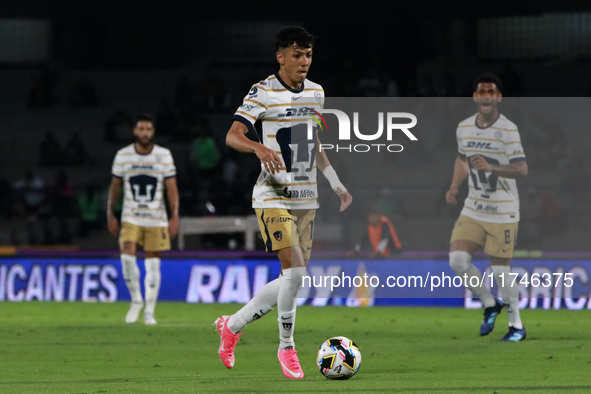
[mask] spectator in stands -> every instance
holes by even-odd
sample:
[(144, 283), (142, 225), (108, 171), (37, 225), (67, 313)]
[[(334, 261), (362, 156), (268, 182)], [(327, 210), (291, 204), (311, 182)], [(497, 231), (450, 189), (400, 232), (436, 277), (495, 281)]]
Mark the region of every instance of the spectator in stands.
[(365, 242), (359, 243), (355, 246), (355, 252), (359, 252), (365, 244), (369, 243), (372, 250), (371, 257), (386, 257), (390, 255), (392, 246), (393, 245), (396, 252), (401, 252), (402, 246), (392, 223), (389, 218), (382, 214), (379, 207), (373, 207), (368, 211), (367, 220), (367, 236)]
[(66, 172), (63, 170), (58, 170), (55, 180), (48, 192), (48, 196), (50, 207), (50, 214), (61, 218), (64, 217), (71, 216), (73, 212), (74, 200), (74, 188), (72, 183), (68, 178)]
[(41, 143), (39, 148), (41, 157), (40, 162), (40, 166), (52, 167), (61, 164), (62, 155), (61, 150), (54, 136), (53, 132), (49, 131), (46, 134), (44, 139)]
[(84, 76), (85, 77), (81, 77), (74, 81), (68, 94), (67, 101), (68, 105), (72, 107), (89, 107), (96, 106), (98, 101), (96, 94), (96, 90), (94, 86), (91, 82), (88, 77)]
[(378, 75), (378, 71), (375, 67), (371, 68), (367, 74), (359, 80), (358, 88), (362, 95), (366, 97), (377, 97), (381, 96), (382, 91), (383, 87)]
[(13, 192), (12, 187), (9, 181), (0, 173), (0, 217), (8, 219), (12, 216), (13, 210)]
[(199, 98), (198, 103), (208, 110), (213, 111), (217, 111), (225, 109), (228, 109), (229, 105), (228, 97), (228, 93), (223, 82), (209, 67), (204, 73), (200, 82), (198, 92)]
[(117, 110), (105, 123), (104, 139), (110, 142), (132, 141), (133, 131), (133, 122), (129, 116), (125, 112), (121, 110)]
[(13, 190), (15, 194), (16, 204), (18, 205), (17, 210), (18, 214), (22, 216), (29, 215), (36, 215), (38, 212), (45, 199), (44, 182), (30, 171), (26, 173), (24, 178), (16, 182), (13, 186)]
[(545, 192), (541, 196), (541, 215), (544, 235), (558, 235), (562, 233), (565, 228), (565, 218), (561, 209), (550, 193)]
[(78, 132), (74, 132), (71, 137), (66, 146), (64, 150), (64, 164), (74, 166), (81, 166), (85, 164), (86, 160), (86, 151), (84, 145)]
[(54, 102), (54, 85), (57, 79), (57, 73), (49, 67), (44, 67), (41, 74), (31, 75), (31, 88), (28, 95), (27, 102), (27, 107), (32, 108), (49, 108), (53, 106)]
[(381, 81), (380, 83), (382, 87), (381, 96), (388, 97), (399, 97), (400, 95), (398, 84), (394, 78), (392, 78), (390, 74), (384, 71), (381, 76)]
[(100, 218), (102, 217), (101, 212), (101, 199), (100, 195), (93, 184), (88, 184), (85, 188), (85, 192), (80, 195), (78, 199), (78, 207), (80, 214), (81, 221), (80, 224), (80, 236), (86, 236), (93, 230), (102, 230), (102, 224)]
[(218, 168), (220, 163), (221, 155), (216, 143), (208, 126), (205, 126), (198, 129), (198, 136), (192, 141), (190, 151), (190, 157), (191, 171), (197, 174), (203, 180), (207, 179), (208, 180), (212, 179), (215, 172)]
[(177, 120), (176, 116), (167, 99), (161, 99), (159, 107), (156, 116), (155, 123), (155, 127), (159, 135), (166, 135), (173, 136), (177, 134)]

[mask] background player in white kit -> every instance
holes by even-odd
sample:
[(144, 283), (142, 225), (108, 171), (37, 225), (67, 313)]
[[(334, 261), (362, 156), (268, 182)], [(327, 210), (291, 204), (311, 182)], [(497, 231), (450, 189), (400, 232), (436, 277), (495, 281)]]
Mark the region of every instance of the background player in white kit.
[[(493, 330), (496, 317), (506, 307), (509, 319), (509, 332), (500, 340), (517, 342), (526, 338), (526, 331), (520, 319), (518, 287), (509, 274), (517, 233), (519, 217), (519, 198), (515, 179), (527, 176), (528, 169), (517, 126), (497, 111), (497, 106), (502, 97), (502, 82), (493, 74), (484, 74), (475, 80), (473, 97), (478, 107), (478, 113), (461, 122), (457, 128), (458, 156), (455, 162), (452, 183), (445, 196), (449, 205), (457, 204), (456, 197), (459, 186), (469, 176), (469, 193), (460, 216), (453, 229), (450, 248), (450, 265), (459, 276), (467, 275), (467, 286), (481, 301), (485, 309), (480, 331), (481, 336), (487, 335)], [(503, 300), (502, 304), (494, 298), (490, 291), (484, 286), (470, 287), (469, 278), (475, 276), (481, 279), (481, 273), (471, 262), (473, 254), (481, 248), (490, 255), (492, 269)]]
[[(137, 119), (134, 131), (136, 142), (119, 150), (116, 155), (112, 169), (112, 180), (109, 191), (107, 211), (108, 229), (115, 236), (119, 234), (119, 240), (123, 275), (131, 296), (131, 305), (125, 319), (128, 324), (136, 322), (144, 305), (139, 281), (140, 275), (136, 260), (136, 245), (144, 246), (145, 254), (145, 297), (144, 324), (155, 325), (154, 312), (161, 281), (160, 264), (161, 251), (170, 250), (170, 239), (175, 237), (178, 230), (179, 200), (176, 179), (176, 170), (170, 150), (154, 144), (153, 139), (155, 131), (153, 116), (143, 115)], [(119, 196), (122, 184), (124, 188), (124, 201), (121, 219), (122, 225), (119, 233), (119, 225), (113, 213), (113, 208)], [(171, 216), (168, 222), (164, 199), (164, 189), (166, 189)]]
[[(293, 337), (297, 304), (296, 299), (310, 257), (313, 235), (313, 220), (317, 206), (316, 166), (322, 171), (341, 200), (340, 211), (345, 210), (353, 199), (339, 180), (324, 152), (318, 150), (319, 142), (316, 136), (310, 141), (307, 136), (308, 107), (320, 111), (324, 102), (324, 92), (321, 86), (306, 79), (312, 60), (313, 36), (300, 26), (282, 27), (277, 34), (277, 60), (280, 66), (279, 72), (254, 85), (233, 118), (234, 122), (227, 134), (227, 145), (241, 152), (255, 153), (261, 161), (261, 172), (253, 191), (253, 206), (258, 216), (260, 229), (268, 252), (276, 252), (281, 263), (282, 271), (280, 277), (268, 283), (240, 310), (232, 316), (220, 316), (215, 323), (221, 339), (219, 354), (225, 366), (232, 369), (234, 362), (234, 348), (239, 339), (238, 333), (249, 323), (263, 316), (277, 304), (280, 342), (277, 356), (285, 377), (300, 380), (304, 375), (298, 360)], [(260, 142), (251, 141), (245, 135), (259, 119), (263, 125)]]

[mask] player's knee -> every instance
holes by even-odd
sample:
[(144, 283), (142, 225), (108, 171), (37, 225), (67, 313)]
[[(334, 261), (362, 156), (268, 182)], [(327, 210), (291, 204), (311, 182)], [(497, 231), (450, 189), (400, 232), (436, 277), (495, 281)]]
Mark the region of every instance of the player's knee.
[(121, 253), (132, 255), (135, 255), (136, 253), (136, 247), (135, 243), (126, 241), (127, 242), (122, 242), (120, 245), (120, 249)]
[(456, 272), (465, 272), (469, 268), (471, 261), (472, 256), (468, 253), (463, 251), (453, 251), (449, 253), (450, 267)]

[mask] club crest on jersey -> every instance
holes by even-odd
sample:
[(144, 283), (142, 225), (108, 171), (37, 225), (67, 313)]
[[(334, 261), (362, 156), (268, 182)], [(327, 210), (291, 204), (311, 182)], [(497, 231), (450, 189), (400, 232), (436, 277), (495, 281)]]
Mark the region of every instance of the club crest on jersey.
[(498, 131), (495, 131), (494, 135), (495, 139), (496, 139), (500, 140), (502, 137), (502, 132), (500, 130), (496, 130)]
[(253, 86), (249, 92), (249, 98), (257, 97), (258, 88), (255, 86)]
[(316, 91), (314, 94), (314, 96), (316, 100), (318, 103), (322, 103), (322, 98), (320, 92)]
[(280, 242), (282, 239), (283, 233), (284, 232), (280, 230), (275, 232), (274, 231), (273, 235), (278, 242)]

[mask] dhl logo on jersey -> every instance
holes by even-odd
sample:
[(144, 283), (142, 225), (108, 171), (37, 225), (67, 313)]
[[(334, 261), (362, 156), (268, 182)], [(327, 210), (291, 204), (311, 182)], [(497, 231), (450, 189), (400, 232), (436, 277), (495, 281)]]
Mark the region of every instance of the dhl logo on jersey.
[(498, 148), (491, 146), (491, 142), (480, 142), (470, 141), (466, 143), (466, 148), (476, 148), (481, 149), (498, 150)]
[(284, 113), (276, 115), (279, 117), (303, 116), (312, 115), (316, 112), (311, 108), (305, 107), (302, 107), (298, 108), (286, 108)]

